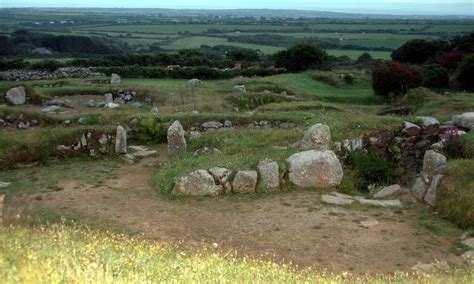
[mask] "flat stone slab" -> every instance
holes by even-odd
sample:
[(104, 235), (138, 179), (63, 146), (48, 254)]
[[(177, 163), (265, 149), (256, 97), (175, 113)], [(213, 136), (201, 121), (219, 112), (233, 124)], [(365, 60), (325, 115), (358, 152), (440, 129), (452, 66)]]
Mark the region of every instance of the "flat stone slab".
[(155, 155), (157, 154), (157, 151), (155, 150), (146, 150), (144, 151), (138, 151), (134, 153), (130, 154), (134, 157), (139, 158), (143, 158)]
[(379, 199), (386, 198), (390, 196), (398, 195), (398, 194), (402, 193), (402, 189), (400, 185), (396, 184), (388, 187), (386, 187), (381, 190), (374, 195), (373, 198)]
[(370, 205), (384, 207), (401, 207), (402, 205), (402, 204), (399, 199), (393, 200), (376, 200), (362, 199), (358, 199), (358, 201), (362, 204), (366, 205)]
[(0, 188), (5, 188), (7, 187), (12, 183), (8, 182), (4, 182), (0, 181)]
[(369, 228), (379, 225), (379, 222), (376, 220), (365, 220), (367, 221), (362, 221), (361, 220), (360, 225), (365, 228)]
[(474, 249), (474, 238), (467, 238), (469, 239), (464, 239), (466, 240), (462, 241), (462, 245), (463, 244), (467, 246), (472, 249)]
[(353, 203), (354, 201), (354, 200), (346, 198), (339, 197), (331, 195), (322, 195), (321, 198), (321, 200), (325, 203), (336, 205), (349, 205)]

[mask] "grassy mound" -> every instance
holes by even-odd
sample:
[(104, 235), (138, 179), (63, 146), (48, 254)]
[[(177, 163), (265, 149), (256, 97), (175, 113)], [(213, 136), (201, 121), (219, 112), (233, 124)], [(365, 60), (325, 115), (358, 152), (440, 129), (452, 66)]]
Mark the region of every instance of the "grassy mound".
[(468, 160), (455, 160), (449, 161), (447, 174), (443, 179), (439, 189), (439, 193), (436, 206), (439, 212), (448, 219), (462, 227), (474, 226), (474, 175), (472, 174), (474, 170), (474, 162), (473, 158)]
[(444, 283), (472, 283), (474, 279), (474, 270), (470, 269), (457, 270), (449, 273), (432, 275), (412, 275), (399, 273), (385, 276), (351, 276), (345, 273), (338, 275), (326, 273), (317, 273), (307, 270), (299, 270), (293, 266), (249, 259), (244, 257), (238, 258), (230, 252), (225, 257), (209, 249), (201, 249), (194, 251), (185, 250), (180, 245), (154, 243), (123, 234), (93, 230), (83, 227), (70, 227), (63, 225), (52, 225), (48, 227), (29, 228), (25, 227), (10, 227), (0, 229), (0, 270), (0, 275), (3, 283), (14, 283), (23, 282), (30, 283), (41, 282), (114, 283), (175, 282), (184, 283), (367, 283), (415, 282)]

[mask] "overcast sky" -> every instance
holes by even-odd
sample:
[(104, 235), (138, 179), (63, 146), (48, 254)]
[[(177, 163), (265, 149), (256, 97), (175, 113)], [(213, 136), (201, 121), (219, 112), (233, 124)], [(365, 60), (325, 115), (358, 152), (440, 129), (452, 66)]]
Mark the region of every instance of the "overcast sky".
[(257, 8), (280, 9), (299, 9), (329, 11), (378, 13), (405, 14), (461, 15), (469, 15), (474, 16), (474, 0), (365, 0), (326, 0), (322, 1), (314, 0), (227, 0), (175, 0), (171, 1), (149, 0), (79, 0), (74, 2), (62, 0), (0, 0), (0, 7), (93, 7), (116, 8), (170, 8), (211, 9), (232, 9)]

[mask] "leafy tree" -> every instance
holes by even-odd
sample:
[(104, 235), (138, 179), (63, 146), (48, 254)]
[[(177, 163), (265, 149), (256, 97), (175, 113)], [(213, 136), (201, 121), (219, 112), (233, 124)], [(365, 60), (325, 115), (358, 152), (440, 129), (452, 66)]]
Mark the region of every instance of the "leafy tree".
[(459, 73), (458, 80), (462, 88), (469, 91), (474, 91), (474, 55), (472, 55), (464, 58), (461, 62), (459, 66)]
[(449, 75), (447, 69), (444, 68), (436, 64), (427, 64), (429, 65), (425, 65), (422, 67), (423, 79), (423, 86), (428, 87), (436, 88), (440, 88), (447, 87), (449, 84)]
[(357, 58), (356, 63), (359, 64), (367, 64), (372, 62), (373, 60), (372, 56), (368, 53), (366, 52), (362, 54)]
[(448, 42), (441, 40), (437, 40), (429, 41), (421, 39), (415, 39), (407, 42), (399, 48), (393, 52), (391, 56), (393, 60), (398, 61), (403, 63), (418, 64), (422, 64), (434, 59), (436, 55), (448, 49)]
[(294, 72), (302, 71), (310, 69), (329, 69), (329, 57), (326, 51), (322, 49), (318, 46), (309, 44), (301, 43), (294, 46), (285, 50), (278, 52), (274, 57), (275, 62), (277, 66), (286, 68), (288, 70)]
[(4, 36), (0, 36), (0, 56), (4, 56), (13, 54), (15, 51), (15, 45), (10, 41), (8, 37)]
[(419, 87), (423, 82), (421, 73), (416, 69), (413, 68), (409, 65), (393, 61), (392, 62), (375, 64), (372, 70), (372, 84), (375, 94), (381, 96), (401, 96), (406, 94), (409, 89)]

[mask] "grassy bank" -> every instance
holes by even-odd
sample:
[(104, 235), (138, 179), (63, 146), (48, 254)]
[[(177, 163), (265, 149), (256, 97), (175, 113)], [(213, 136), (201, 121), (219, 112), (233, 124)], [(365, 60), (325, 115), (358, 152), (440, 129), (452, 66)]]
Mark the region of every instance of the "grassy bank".
[(3, 283), (35, 283), (39, 281), (47, 283), (69, 282), (84, 283), (141, 283), (146, 282), (187, 283), (370, 283), (472, 283), (474, 279), (474, 270), (470, 269), (457, 270), (446, 273), (431, 275), (413, 275), (404, 273), (382, 276), (352, 276), (345, 273), (337, 275), (298, 269), (292, 266), (254, 260), (228, 253), (224, 256), (211, 249), (186, 250), (181, 245), (157, 243), (143, 240), (138, 237), (110, 232), (97, 231), (82, 227), (70, 227), (62, 225), (52, 225), (48, 227), (10, 227), (0, 229), (0, 277)]

